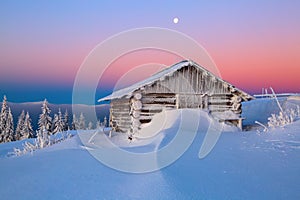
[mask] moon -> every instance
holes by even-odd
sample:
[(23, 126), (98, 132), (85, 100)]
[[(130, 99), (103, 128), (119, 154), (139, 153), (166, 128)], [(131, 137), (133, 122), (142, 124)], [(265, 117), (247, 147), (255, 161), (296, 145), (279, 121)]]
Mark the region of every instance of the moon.
[(173, 23), (176, 24), (180, 21), (179, 20), (176, 16), (173, 20)]

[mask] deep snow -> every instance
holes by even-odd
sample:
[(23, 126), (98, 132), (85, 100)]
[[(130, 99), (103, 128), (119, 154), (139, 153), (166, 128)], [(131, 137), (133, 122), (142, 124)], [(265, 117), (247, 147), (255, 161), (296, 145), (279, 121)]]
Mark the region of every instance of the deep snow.
[[(83, 145), (93, 135), (95, 131), (85, 131), (65, 141), (20, 157), (8, 157), (8, 152), (12, 151), (13, 147), (20, 147), (23, 141), (14, 142), (0, 145), (0, 169), (1, 173), (0, 186), (1, 199), (300, 199), (300, 119), (287, 127), (260, 133), (256, 131), (261, 127), (255, 127), (248, 131), (240, 132), (228, 130), (224, 131), (212, 151), (203, 159), (199, 159), (198, 154), (206, 132), (210, 119), (202, 113), (201, 125), (192, 144), (184, 154), (175, 162), (169, 166), (158, 171), (149, 173), (135, 174), (122, 172), (109, 168), (97, 160), (86, 150), (105, 146), (106, 135), (102, 133), (97, 134), (91, 145)], [(169, 124), (158, 134), (150, 138), (128, 142), (125, 135), (114, 135), (111, 140), (117, 145), (126, 150), (140, 153), (163, 147), (175, 136), (180, 120), (174, 116), (173, 124)], [(248, 124), (256, 120), (264, 122), (271, 111), (277, 109), (272, 99), (258, 99), (243, 105), (244, 113)], [(282, 104), (288, 107), (299, 105), (300, 101), (296, 99), (281, 99)], [(189, 130), (185, 130), (188, 135)]]

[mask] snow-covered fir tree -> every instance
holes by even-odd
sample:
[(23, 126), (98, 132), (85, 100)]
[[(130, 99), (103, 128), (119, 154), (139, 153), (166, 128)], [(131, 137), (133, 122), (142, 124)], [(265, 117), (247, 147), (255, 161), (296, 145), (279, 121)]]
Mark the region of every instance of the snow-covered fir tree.
[(64, 114), (64, 123), (65, 127), (64, 125), (64, 131), (66, 131), (70, 129), (69, 122), (69, 115), (67, 109)]
[(55, 125), (58, 120), (58, 115), (56, 114), (54, 114), (51, 126), (51, 134), (54, 134)]
[(103, 126), (106, 127), (107, 127), (107, 117), (106, 116), (104, 117)]
[(24, 133), (23, 132), (24, 128), (25, 114), (24, 110), (23, 109), (20, 115), (19, 115), (17, 124), (15, 132), (15, 140), (19, 140), (23, 137)]
[(7, 103), (7, 99), (5, 95), (3, 98), (1, 110), (0, 115), (0, 143), (3, 142), (7, 142), (14, 141), (14, 128), (13, 117), (10, 109)]
[(37, 132), (37, 136), (36, 141), (37, 148), (43, 148), (51, 145), (50, 135), (46, 129), (42, 130), (38, 130)]
[(88, 124), (88, 130), (92, 130), (93, 128), (93, 124), (94, 123), (90, 122)]
[(64, 119), (62, 118), (62, 114), (60, 110), (60, 108), (57, 115), (56, 114), (53, 122), (54, 126), (54, 128), (52, 132), (52, 134), (54, 134), (58, 132), (63, 132), (65, 127)]
[(76, 130), (80, 129), (79, 124), (79, 122), (75, 114), (73, 114), (72, 126), (72, 130)]
[(8, 108), (6, 96), (3, 97), (3, 98), (1, 110), (0, 115), (0, 143), (3, 142), (5, 127), (6, 129), (6, 123), (8, 112)]
[(11, 111), (10, 107), (9, 109), (8, 107), (8, 112), (6, 122), (5, 128), (3, 132), (4, 133), (3, 136), (3, 142), (9, 142), (14, 141), (14, 128), (13, 117)]
[(101, 128), (101, 124), (100, 120), (97, 120), (96, 125), (96, 129), (100, 129)]
[(50, 114), (51, 110), (49, 109), (47, 100), (45, 99), (41, 108), (42, 110), (42, 112), (39, 117), (38, 126), (38, 130), (42, 130), (46, 129), (49, 135), (50, 133), (51, 135), (52, 122), (52, 118), (51, 120)]
[(85, 130), (86, 129), (86, 125), (85, 118), (83, 114), (84, 113), (81, 113), (79, 119), (79, 129), (81, 130)]
[(22, 135), (21, 139), (34, 138), (34, 132), (32, 127), (31, 120), (29, 113), (27, 111), (24, 122), (24, 126), (23, 131), (22, 130), (23, 136)]

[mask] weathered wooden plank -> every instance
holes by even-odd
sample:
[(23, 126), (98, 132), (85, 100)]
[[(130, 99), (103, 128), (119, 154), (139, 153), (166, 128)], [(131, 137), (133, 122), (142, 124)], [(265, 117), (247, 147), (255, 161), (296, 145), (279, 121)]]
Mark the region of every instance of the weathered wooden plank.
[(117, 116), (112, 116), (112, 121), (130, 121), (131, 119), (129, 115), (129, 117), (125, 116), (119, 116), (115, 117)]
[(118, 105), (113, 105), (112, 104), (111, 109), (123, 109), (130, 110), (130, 105), (125, 105), (122, 104)]
[(157, 103), (158, 102), (155, 102), (151, 103), (143, 104), (143, 107), (141, 109), (149, 107), (154, 107), (158, 105), (160, 106), (158, 107), (176, 107), (176, 105), (177, 104), (173, 103), (172, 104), (167, 102), (163, 102)]
[(130, 102), (130, 100), (128, 99), (125, 101), (111, 101), (111, 104), (129, 104)]
[(231, 106), (232, 108), (232, 103), (230, 102), (208, 102), (208, 105), (211, 106)]
[(238, 110), (226, 109), (213, 109), (215, 110), (210, 110), (211, 113), (215, 113), (227, 111), (231, 111), (236, 114), (241, 114), (242, 110)]
[(142, 103), (164, 103), (175, 104), (176, 100), (176, 97), (162, 97), (164, 98), (160, 97), (145, 97), (141, 99)]
[(230, 99), (209, 99), (208, 102), (210, 104), (222, 104), (223, 103), (224, 104), (231, 103)]
[(144, 103), (142, 108), (153, 107), (157, 106), (158, 107), (163, 107), (170, 106), (174, 107), (176, 105), (172, 103), (173, 104), (167, 103), (164, 104), (160, 103)]
[(117, 126), (130, 127), (131, 125), (131, 123), (127, 121), (122, 121), (118, 120), (120, 121), (115, 121), (116, 125)]
[(132, 118), (122, 117), (115, 118), (117, 117), (113, 118), (112, 121), (119, 123), (120, 122), (126, 122), (130, 123), (131, 119)]
[(122, 122), (130, 124), (131, 122), (131, 118), (112, 118), (111, 121), (114, 122), (118, 123)]
[(119, 99), (114, 99), (110, 102), (113, 103), (129, 103), (130, 101), (130, 99), (128, 98), (123, 98)]
[(115, 111), (111, 111), (111, 114), (114, 116), (130, 116), (130, 112), (125, 112)]
[(175, 97), (175, 93), (166, 93), (158, 92), (160, 93), (155, 93), (149, 92), (151, 93), (145, 93), (143, 94), (143, 98), (152, 98), (150, 97), (155, 98), (168, 98)]
[(121, 109), (129, 109), (130, 108), (130, 104), (112, 104), (111, 103), (110, 108)]
[(209, 98), (230, 98), (234, 95), (231, 93), (213, 93), (209, 95)]
[(143, 107), (141, 110), (142, 113), (156, 113), (160, 112), (165, 108), (163, 106), (159, 107), (152, 107), (148, 106), (150, 107)]
[(111, 105), (110, 108), (112, 109), (119, 110), (117, 109), (124, 110), (130, 110), (130, 105), (129, 104), (127, 105), (123, 104), (120, 104), (116, 105)]
[(121, 114), (121, 115), (123, 114), (126, 115), (124, 114), (129, 115), (130, 112), (128, 111), (115, 110), (111, 110), (112, 113), (115, 114)]
[(205, 102), (207, 97), (202, 95), (198, 95), (182, 94), (178, 94), (176, 104), (177, 102), (177, 108), (204, 108), (205, 106)]
[(112, 113), (111, 116), (112, 118), (117, 119), (121, 117), (127, 118), (125, 117), (130, 117), (130, 115), (128, 114), (120, 114)]
[(128, 117), (123, 117), (119, 116), (117, 117), (113, 117), (112, 121), (131, 121), (131, 117), (130, 116)]
[(152, 116), (156, 114), (161, 112), (162, 111), (159, 111), (155, 112), (142, 112), (141, 111), (140, 116)]
[(116, 108), (111, 108), (112, 111), (117, 112), (121, 112), (126, 113), (124, 112), (129, 113), (130, 111), (130, 109), (126, 109)]
[(150, 111), (155, 110), (161, 110), (165, 108), (176, 108), (176, 105), (168, 104), (163, 105), (161, 104), (143, 104), (142, 110), (152, 110)]
[(113, 120), (118, 121), (131, 121), (131, 116), (120, 116), (114, 117), (113, 115)]
[(153, 111), (141, 112), (140, 116), (152, 116), (158, 113), (162, 112), (162, 110), (151, 110)]
[(130, 128), (131, 126), (131, 124), (127, 122), (122, 121), (118, 121), (120, 122), (117, 122), (117, 126), (121, 127), (119, 126), (126, 127)]
[(223, 105), (209, 105), (209, 109), (212, 110), (220, 108), (221, 109), (228, 109), (228, 110), (232, 108), (232, 106), (231, 105), (227, 105), (221, 104)]

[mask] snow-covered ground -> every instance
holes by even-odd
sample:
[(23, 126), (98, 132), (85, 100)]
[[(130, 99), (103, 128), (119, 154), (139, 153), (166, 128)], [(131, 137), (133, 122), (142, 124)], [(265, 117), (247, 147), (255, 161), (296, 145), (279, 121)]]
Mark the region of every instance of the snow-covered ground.
[[(87, 149), (92, 151), (98, 147), (104, 148), (108, 145), (106, 141), (107, 135), (100, 132), (95, 135), (95, 131), (84, 131), (67, 140), (49, 147), (36, 151), (32, 154), (15, 157), (8, 156), (14, 147), (21, 147), (24, 140), (0, 145), (0, 169), (1, 173), (0, 188), (1, 199), (300, 199), (300, 119), (283, 128), (279, 128), (265, 132), (258, 133), (261, 127), (250, 127), (248, 131), (239, 132), (227, 127), (210, 153), (204, 159), (199, 159), (198, 155), (209, 124), (211, 120), (207, 114), (199, 111), (200, 124), (194, 141), (185, 153), (175, 162), (167, 167), (155, 172), (137, 174), (121, 172), (106, 166), (93, 157)], [(124, 135), (113, 135), (111, 140), (114, 144), (127, 151), (139, 153), (161, 149), (173, 139), (181, 122), (180, 115), (174, 113), (173, 117), (169, 117), (161, 132), (149, 136), (149, 131), (145, 131), (142, 138), (129, 142)], [(270, 114), (279, 110), (273, 99), (259, 99), (243, 104), (246, 125), (252, 125), (255, 120), (265, 123)], [(279, 101), (287, 108), (293, 107), (300, 104), (300, 100), (296, 98), (283, 98)], [(191, 130), (187, 126), (183, 129), (189, 135)], [(188, 120), (193, 121), (193, 117)], [(91, 143), (87, 145), (89, 139)], [(94, 135), (94, 139), (90, 139)]]

